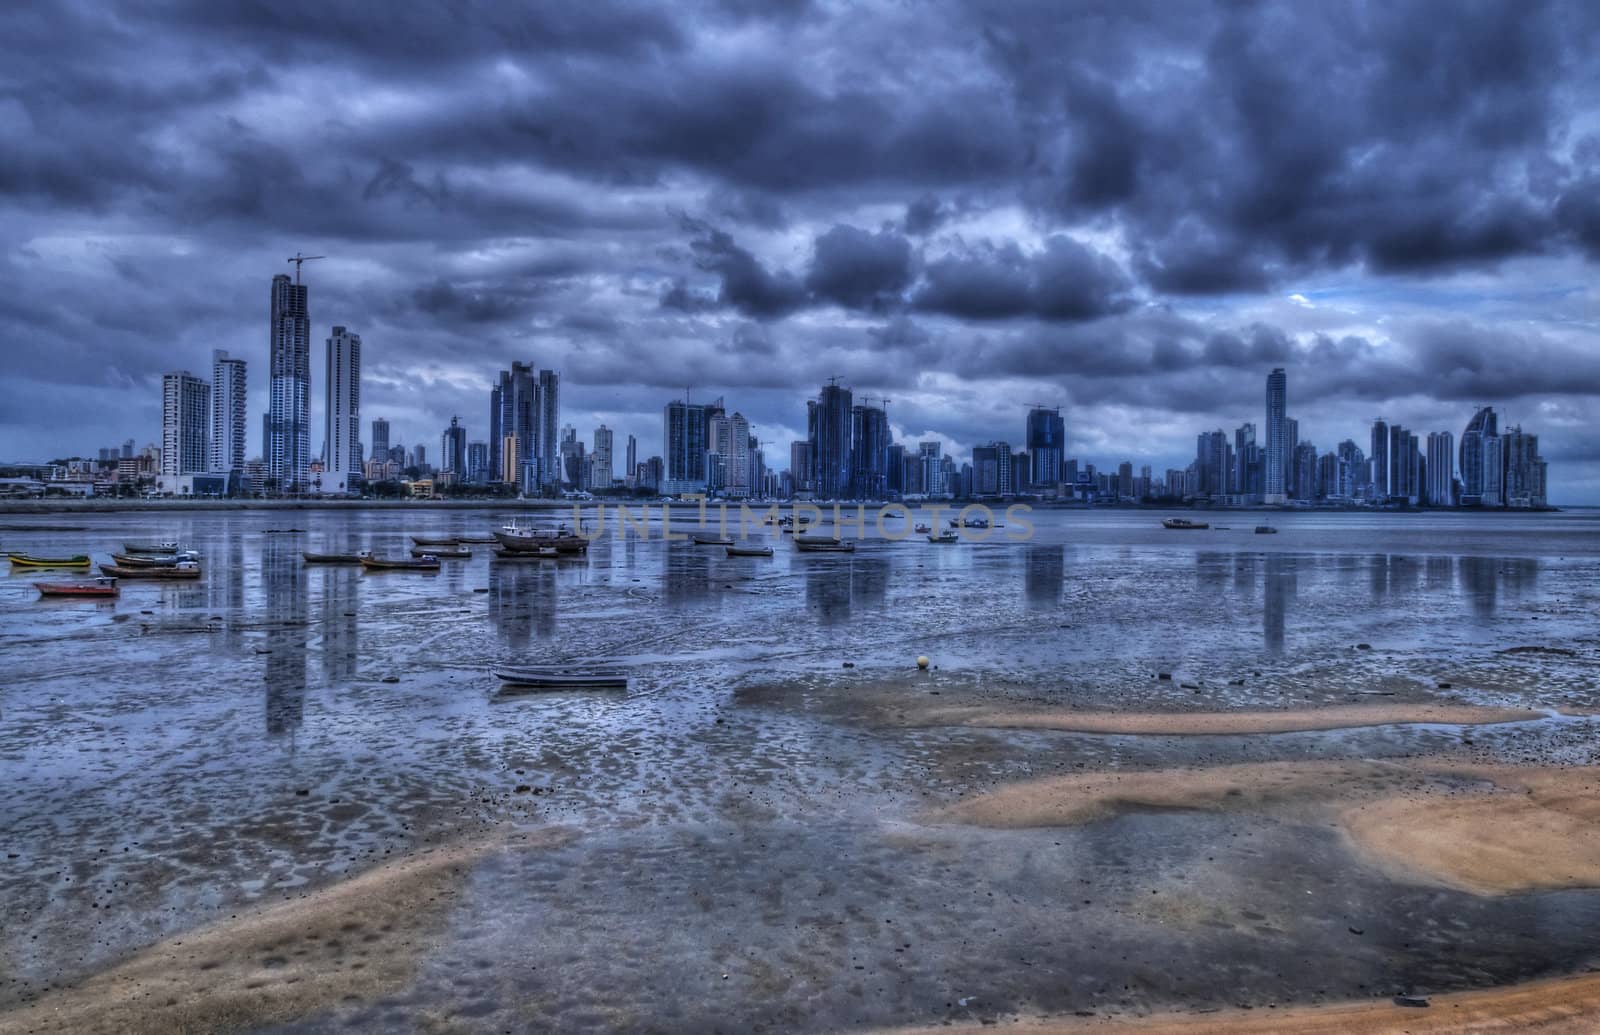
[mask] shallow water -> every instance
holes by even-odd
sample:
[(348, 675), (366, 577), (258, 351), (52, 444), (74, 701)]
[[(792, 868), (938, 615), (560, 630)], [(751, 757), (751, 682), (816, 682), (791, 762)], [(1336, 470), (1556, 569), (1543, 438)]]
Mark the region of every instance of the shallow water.
[[(1130, 737), (879, 725), (855, 710), (858, 686), (1141, 709), (1324, 704), (1375, 688), (1545, 709), (1600, 706), (1595, 614), (1600, 612), (1600, 515), (1272, 515), (1280, 535), (1253, 535), (1254, 516), (1215, 516), (1229, 530), (1167, 532), (1145, 511), (1034, 513), (1032, 539), (939, 546), (870, 538), (853, 554), (727, 558), (719, 547), (604, 535), (583, 559), (501, 565), (482, 544), (435, 576), (303, 566), (301, 550), (404, 553), (410, 534), (483, 533), (504, 520), (490, 511), (70, 514), (85, 531), (0, 533), (5, 550), (107, 552), (125, 539), (176, 538), (202, 552), (206, 575), (194, 586), (127, 581), (115, 604), (39, 601), (26, 574), (0, 579), (0, 1008), (98, 968), (160, 937), (466, 832), (561, 823), (581, 833), (565, 847), (493, 859), (474, 876), (448, 936), (400, 1002), (349, 1005), (303, 1025), (394, 1022), (408, 1005), (441, 1008), (472, 1028), (817, 1029), (1047, 1012), (1280, 1002), (1493, 983), (1573, 966), (1600, 950), (1600, 895), (1581, 891), (1484, 898), (1390, 881), (1364, 869), (1325, 828), (1262, 818), (1138, 813), (1072, 830), (987, 831), (918, 824), (925, 807), (1011, 780), (1072, 769), (1463, 751), (1460, 727), (1396, 727), (1264, 737)], [(1473, 758), (1593, 763), (1596, 723), (1557, 718), (1471, 730)], [(627, 668), (628, 693), (496, 694), (494, 663), (569, 661)], [(918, 653), (938, 668), (917, 677)]]

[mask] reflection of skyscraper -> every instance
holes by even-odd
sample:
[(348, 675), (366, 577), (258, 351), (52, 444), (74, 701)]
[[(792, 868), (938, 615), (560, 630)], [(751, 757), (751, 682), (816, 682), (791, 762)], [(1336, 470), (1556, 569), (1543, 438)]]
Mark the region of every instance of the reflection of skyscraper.
[(329, 684), (351, 681), (357, 672), (358, 634), (357, 616), (361, 572), (349, 567), (323, 567), (318, 570), (322, 580), (321, 604), (322, 616), (318, 625), (322, 632), (320, 656), (324, 677)]
[(272, 280), (271, 310), (270, 399), (267, 427), (268, 440), (264, 445), (269, 477), (276, 481), (279, 492), (304, 492), (310, 459), (309, 438), (310, 399), (310, 337), (306, 287), (292, 281), (287, 275), (278, 274)]
[(1065, 548), (1061, 546), (1029, 546), (1025, 554), (1024, 585), (1026, 598), (1032, 605), (1050, 608), (1059, 604), (1064, 585), (1065, 563)]
[(1286, 374), (1282, 368), (1276, 368), (1268, 376), (1266, 388), (1266, 430), (1265, 473), (1263, 499), (1267, 504), (1280, 504), (1286, 501), (1286, 466), (1289, 459), (1288, 422), (1286, 411)]
[(527, 647), (535, 630), (540, 640), (551, 640), (556, 633), (557, 598), (554, 567), (547, 562), (509, 562), (491, 564), (488, 578), (488, 616), (506, 646), (515, 649)]
[(1284, 644), (1287, 608), (1296, 588), (1296, 571), (1293, 558), (1277, 553), (1269, 553), (1266, 557), (1263, 599), (1263, 616), (1264, 642), (1267, 649), (1274, 652), (1282, 651)]
[(261, 567), (265, 608), (272, 622), (266, 637), (267, 654), (264, 661), (265, 715), (267, 732), (275, 736), (301, 726), (307, 671), (304, 627), (308, 618), (306, 569), (291, 536), (266, 536), (263, 548)]

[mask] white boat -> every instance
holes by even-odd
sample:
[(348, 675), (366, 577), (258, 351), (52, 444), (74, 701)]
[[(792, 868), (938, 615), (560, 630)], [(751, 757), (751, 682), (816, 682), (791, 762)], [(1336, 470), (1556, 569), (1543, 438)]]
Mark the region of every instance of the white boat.
[(941, 544), (952, 544), (960, 542), (960, 537), (958, 533), (952, 530), (948, 530), (937, 534), (930, 534), (926, 537), (930, 543)]
[(536, 552), (544, 546), (554, 547), (557, 551), (567, 553), (582, 553), (587, 551), (589, 540), (573, 532), (567, 525), (563, 524), (554, 529), (518, 525), (515, 519), (494, 534), (503, 549), (519, 552)]
[(796, 536), (793, 541), (797, 549), (803, 552), (853, 552), (855, 548), (855, 541), (835, 539), (829, 536)]
[(696, 545), (711, 545), (730, 546), (734, 541), (730, 538), (713, 533), (692, 533), (691, 538)]

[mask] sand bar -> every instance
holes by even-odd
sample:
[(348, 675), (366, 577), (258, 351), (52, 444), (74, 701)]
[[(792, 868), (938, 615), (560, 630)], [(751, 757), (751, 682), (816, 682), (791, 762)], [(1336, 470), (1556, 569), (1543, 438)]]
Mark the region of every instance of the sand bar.
[(1544, 717), (1540, 711), (1455, 704), (1389, 703), (1338, 705), (1308, 709), (1205, 712), (1111, 712), (1058, 709), (1039, 710), (968, 707), (933, 708), (913, 713), (912, 719), (919, 724), (1004, 728), (1045, 729), (1096, 734), (1181, 736), (1269, 734), (1409, 724), (1474, 725), (1527, 721)]

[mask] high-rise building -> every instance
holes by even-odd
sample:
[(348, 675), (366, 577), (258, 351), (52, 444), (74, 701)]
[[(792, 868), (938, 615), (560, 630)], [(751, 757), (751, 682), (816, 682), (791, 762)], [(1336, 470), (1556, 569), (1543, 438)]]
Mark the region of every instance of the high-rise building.
[(1027, 414), (1025, 431), (1026, 447), (1030, 460), (1029, 483), (1037, 488), (1052, 487), (1062, 481), (1061, 468), (1064, 457), (1065, 434), (1064, 421), (1059, 408), (1045, 408), (1035, 407)]
[(388, 419), (380, 418), (372, 421), (371, 430), (370, 459), (386, 462), (389, 460), (390, 438), (390, 425)]
[(729, 497), (742, 498), (753, 494), (749, 426), (745, 418), (737, 412), (730, 416), (719, 413), (709, 418), (707, 452), (716, 469), (707, 473), (708, 486), (723, 490)]
[(624, 479), (626, 487), (630, 489), (637, 487), (637, 467), (638, 463), (637, 450), (637, 441), (634, 435), (629, 434), (626, 441), (625, 454)]
[(692, 404), (684, 400), (673, 400), (664, 407), (663, 423), (664, 474), (660, 490), (668, 494), (695, 493), (704, 491), (708, 484), (706, 458), (709, 451), (710, 420), (723, 414), (722, 400), (709, 404)]
[(851, 406), (851, 478), (850, 495), (858, 499), (880, 500), (886, 497), (888, 455), (891, 438), (886, 412), (881, 406), (872, 404), (864, 399), (862, 404)]
[(1318, 466), (1318, 456), (1314, 442), (1297, 442), (1292, 453), (1293, 461), (1290, 466), (1291, 480), (1294, 489), (1292, 498), (1303, 500), (1312, 500), (1317, 498)]
[(1524, 433), (1519, 425), (1509, 427), (1500, 437), (1503, 456), (1504, 490), (1502, 496), (1502, 506), (1517, 508), (1542, 507), (1547, 505), (1545, 485), (1546, 465), (1539, 455), (1537, 435)]
[[(1197, 437), (1196, 468), (1198, 485), (1190, 485), (1190, 495), (1209, 496), (1223, 494), (1229, 491), (1228, 477), (1227, 442), (1225, 432), (1220, 428), (1213, 431), (1200, 433)], [(1075, 463), (1072, 480), (1076, 481)]]
[(450, 424), (442, 433), (441, 444), (440, 471), (454, 474), (461, 481), (467, 480), (467, 433), (465, 427), (460, 424), (458, 416), (452, 416)]
[(502, 371), (490, 395), (490, 466), (492, 478), (516, 485), (523, 496), (556, 492), (565, 473), (559, 449), (559, 376), (555, 371), (534, 369), (533, 364), (513, 362), (510, 370)]
[(888, 449), (886, 479), (886, 492), (891, 497), (897, 497), (907, 491), (905, 487), (905, 449), (902, 444), (892, 443)]
[(1481, 505), (1487, 507), (1500, 507), (1505, 505), (1505, 478), (1503, 442), (1499, 435), (1485, 435), (1482, 440), (1483, 448), (1482, 476), (1483, 486)]
[(920, 483), (922, 493), (931, 496), (944, 496), (950, 492), (946, 476), (946, 469), (941, 456), (941, 444), (937, 441), (925, 441), (918, 444), (918, 459), (920, 466)]
[[(208, 466), (211, 471), (242, 474), (246, 456), (246, 360), (231, 357), (224, 350), (213, 350), (212, 398)], [(124, 448), (124, 455), (132, 457), (131, 440)]]
[(852, 470), (852, 422), (853, 404), (851, 391), (830, 378), (830, 383), (822, 387), (813, 407), (807, 410), (814, 471), (813, 475), (814, 495), (820, 499), (842, 499), (849, 496)]
[(1453, 435), (1447, 431), (1428, 433), (1426, 443), (1427, 455), (1426, 460), (1428, 481), (1426, 495), (1427, 504), (1436, 507), (1446, 507), (1454, 505), (1454, 444)]
[(1389, 463), (1390, 441), (1389, 425), (1381, 416), (1373, 422), (1371, 433), (1371, 450), (1369, 458), (1371, 465), (1371, 498), (1379, 500), (1389, 497), (1391, 480)]
[[(792, 491), (796, 493), (808, 493), (812, 490), (811, 474), (813, 467), (811, 452), (811, 441), (793, 441), (790, 448), (790, 473), (792, 481)], [(810, 408), (814, 409), (814, 401)]]
[(554, 370), (540, 369), (537, 381), (536, 433), (532, 445), (534, 453), (538, 458), (539, 482), (542, 491), (556, 492), (561, 480), (561, 467), (557, 447), (557, 431), (560, 426), (560, 407), (559, 374)]
[(341, 326), (335, 326), (326, 342), (325, 456), (320, 491), (327, 494), (342, 494), (356, 490), (363, 475), (359, 434), (359, 417), (362, 338)]
[[(1460, 505), (1465, 506), (1498, 505), (1499, 490), (1488, 477), (1488, 439), (1498, 440), (1498, 422), (1493, 407), (1482, 407), (1471, 418), (1463, 433), (1459, 446), (1459, 459), (1461, 486)], [(1490, 504), (1483, 498), (1491, 492), (1497, 502)]]
[(591, 464), (591, 487), (597, 489), (609, 489), (614, 479), (613, 444), (615, 435), (606, 425), (602, 424), (593, 432), (593, 450)]
[(468, 443), (467, 449), (466, 472), (466, 480), (472, 485), (482, 485), (489, 480), (489, 452), (488, 443), (484, 441), (473, 441)]
[(271, 297), (270, 393), (264, 449), (269, 478), (276, 482), (276, 492), (287, 494), (305, 492), (311, 458), (309, 432), (311, 380), (310, 375), (310, 328), (307, 304), (307, 288), (282, 273), (273, 277)]
[(1286, 374), (1282, 368), (1275, 368), (1268, 376), (1266, 386), (1266, 440), (1263, 501), (1269, 504), (1280, 504), (1286, 501), (1287, 466), (1291, 458), (1288, 440), (1288, 420), (1286, 410)]
[(165, 476), (180, 476), (206, 472), (209, 464), (208, 433), (211, 421), (211, 388), (205, 381), (186, 371), (163, 374), (163, 410), (160, 473)]

